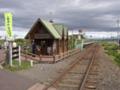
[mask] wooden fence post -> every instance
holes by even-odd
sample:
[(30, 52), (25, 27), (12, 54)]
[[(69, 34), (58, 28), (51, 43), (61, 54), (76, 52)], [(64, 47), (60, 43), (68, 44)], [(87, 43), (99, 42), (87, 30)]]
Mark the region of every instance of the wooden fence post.
[(53, 55), (53, 63), (57, 62), (56, 61), (55, 55)]
[(27, 49), (25, 47), (25, 60), (27, 60)]

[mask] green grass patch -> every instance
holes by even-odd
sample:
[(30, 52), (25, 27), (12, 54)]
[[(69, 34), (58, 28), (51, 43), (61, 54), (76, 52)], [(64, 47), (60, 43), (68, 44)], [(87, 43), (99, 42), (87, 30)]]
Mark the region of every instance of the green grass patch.
[(3, 65), (4, 69), (15, 72), (16, 71), (18, 71), (28, 69), (31, 67), (30, 64), (30, 62), (28, 61), (23, 61), (21, 62), (21, 66), (19, 66), (19, 62), (17, 60), (13, 60), (13, 66), (12, 67), (9, 65)]
[(120, 48), (117, 44), (108, 42), (102, 42), (102, 46), (104, 47), (106, 53), (114, 58), (114, 61), (118, 64), (116, 65), (120, 66)]

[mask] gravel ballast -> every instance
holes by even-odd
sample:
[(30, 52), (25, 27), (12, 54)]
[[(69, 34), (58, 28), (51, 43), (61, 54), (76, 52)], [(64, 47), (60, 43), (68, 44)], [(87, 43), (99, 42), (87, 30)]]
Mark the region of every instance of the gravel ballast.
[(52, 64), (46, 64), (48, 63), (44, 64), (46, 63), (41, 64), (43, 63), (39, 64), (35, 64), (32, 68), (28, 70), (18, 71), (17, 73), (31, 79), (36, 80), (40, 83), (43, 83), (49, 81), (49, 79), (52, 79), (50, 78), (54, 79), (56, 75), (57, 76), (58, 76), (60, 72), (64, 70), (71, 62), (75, 60), (75, 58), (77, 58), (80, 54), (80, 52), (76, 54), (64, 59), (65, 60), (62, 60), (59, 62)]
[(101, 46), (101, 48), (99, 52), (99, 58), (98, 56), (99, 64), (99, 74), (98, 78), (99, 76), (98, 89), (96, 90), (120, 90), (120, 69), (115, 63), (112, 59), (110, 55), (109, 57), (107, 54), (106, 55), (104, 50)]

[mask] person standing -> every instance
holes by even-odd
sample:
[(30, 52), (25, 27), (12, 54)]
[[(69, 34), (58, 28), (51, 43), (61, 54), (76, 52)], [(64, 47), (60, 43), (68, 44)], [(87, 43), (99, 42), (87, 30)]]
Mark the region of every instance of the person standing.
[(36, 53), (36, 45), (34, 40), (33, 39), (32, 46), (32, 53), (34, 57)]
[(47, 50), (48, 55), (51, 55), (51, 47), (49, 46), (48, 45)]

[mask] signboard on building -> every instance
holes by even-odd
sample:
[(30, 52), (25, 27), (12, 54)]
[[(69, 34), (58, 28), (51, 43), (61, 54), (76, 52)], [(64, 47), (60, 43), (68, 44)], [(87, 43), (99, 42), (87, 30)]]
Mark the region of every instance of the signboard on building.
[(49, 34), (35, 34), (35, 39), (47, 39), (51, 38), (51, 35)]

